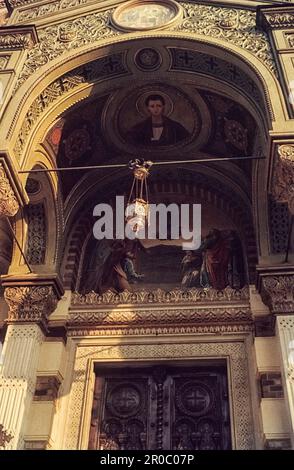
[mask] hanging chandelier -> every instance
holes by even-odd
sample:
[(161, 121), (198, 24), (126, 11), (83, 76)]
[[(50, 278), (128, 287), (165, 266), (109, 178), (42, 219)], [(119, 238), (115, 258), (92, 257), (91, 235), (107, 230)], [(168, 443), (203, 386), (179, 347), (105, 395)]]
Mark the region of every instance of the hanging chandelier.
[(149, 175), (149, 170), (153, 163), (150, 161), (145, 161), (142, 159), (134, 159), (129, 162), (129, 167), (133, 174), (133, 180), (131, 190), (129, 196), (125, 214), (126, 214), (126, 221), (131, 227), (133, 232), (137, 233), (145, 228), (148, 223), (149, 208), (147, 179)]

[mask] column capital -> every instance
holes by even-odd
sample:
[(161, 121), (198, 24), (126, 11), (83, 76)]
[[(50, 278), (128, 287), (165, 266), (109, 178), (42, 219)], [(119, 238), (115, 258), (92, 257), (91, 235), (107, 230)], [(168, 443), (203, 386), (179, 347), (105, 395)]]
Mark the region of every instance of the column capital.
[(292, 143), (276, 143), (276, 149), (273, 166), (273, 174), (272, 178), (271, 191), (275, 200), (278, 202), (287, 202), (291, 213), (294, 214), (294, 142)]
[(29, 275), (17, 277), (8, 275), (2, 277), (2, 285), (5, 289), (4, 293), (4, 297), (9, 307), (7, 323), (38, 323), (46, 332), (48, 319), (49, 315), (55, 310), (58, 301), (61, 297), (63, 293), (63, 288), (57, 275), (44, 275), (40, 276), (36, 275)]
[(257, 287), (263, 301), (269, 308), (272, 314), (294, 314), (294, 268), (286, 267), (257, 267)]

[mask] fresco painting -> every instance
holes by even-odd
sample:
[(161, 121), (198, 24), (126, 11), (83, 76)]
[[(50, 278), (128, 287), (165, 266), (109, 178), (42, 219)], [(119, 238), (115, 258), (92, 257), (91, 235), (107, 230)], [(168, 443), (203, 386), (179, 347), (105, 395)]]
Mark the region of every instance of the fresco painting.
[(203, 239), (199, 250), (183, 250), (181, 246), (174, 244), (174, 241), (158, 240), (151, 247), (148, 240), (119, 240), (113, 241), (103, 240), (90, 243), (82, 283), (81, 291), (86, 292), (94, 291), (101, 294), (108, 290), (117, 292), (159, 288), (167, 289), (178, 288), (184, 289), (197, 288), (213, 288), (220, 291), (228, 286), (237, 289), (242, 288), (246, 283), (246, 279), (241, 242), (236, 232), (232, 230), (220, 230), (212, 228)]

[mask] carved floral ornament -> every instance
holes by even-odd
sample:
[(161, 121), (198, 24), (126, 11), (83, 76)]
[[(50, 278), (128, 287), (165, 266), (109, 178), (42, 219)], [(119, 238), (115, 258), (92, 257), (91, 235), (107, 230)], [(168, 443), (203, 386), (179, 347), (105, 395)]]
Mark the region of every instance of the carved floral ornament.
[(32, 12), (40, 12), (40, 15), (36, 16), (41, 16), (47, 13), (52, 13), (56, 11), (60, 11), (64, 9), (85, 5), (86, 3), (90, 3), (91, 0), (58, 0), (52, 1), (52, 0), (44, 5), (41, 5), (34, 7), (34, 4), (40, 2), (40, 0), (3, 0), (3, 4), (5, 2), (7, 8), (10, 13), (15, 9), (22, 7), (27, 7), (29, 4), (29, 9), (21, 11), (17, 17), (17, 19), (22, 21), (31, 17)]
[(8, 50), (23, 49), (32, 49), (38, 40), (37, 34), (36, 30), (34, 26), (9, 26), (5, 27), (0, 27), (0, 49)]
[(7, 177), (6, 172), (2, 163), (0, 161), (0, 216), (7, 216), (12, 217), (17, 213), (19, 209), (19, 205), (17, 200), (12, 189), (8, 178)]
[(268, 9), (267, 11), (260, 11), (259, 15), (261, 24), (267, 29), (271, 28), (272, 29), (278, 29), (293, 28), (294, 20), (294, 8), (290, 6), (282, 9), (280, 11)]
[(200, 289), (194, 288), (186, 291), (178, 289), (169, 292), (159, 289), (152, 291), (143, 290), (136, 292), (125, 291), (119, 294), (109, 291), (102, 295), (93, 292), (85, 295), (73, 293), (68, 324), (72, 328), (78, 328), (82, 325), (88, 327), (101, 325), (102, 327), (121, 326), (125, 328), (143, 327), (149, 329), (151, 324), (159, 328), (163, 325), (179, 325), (183, 328), (194, 325), (220, 325), (224, 323), (228, 325), (250, 324), (252, 320), (249, 302), (249, 295), (247, 286), (238, 291), (228, 287), (222, 291), (211, 289)]
[(8, 318), (8, 322), (38, 322), (45, 323), (47, 318), (54, 310), (57, 304), (57, 297), (53, 290), (53, 286), (21, 286), (19, 287), (7, 287), (4, 292), (4, 297), (9, 307)]
[[(181, 9), (185, 9), (185, 18), (180, 23), (167, 27), (171, 31), (176, 30), (191, 33), (196, 33), (203, 36), (221, 39), (248, 51), (264, 63), (269, 70), (276, 74), (276, 67), (267, 36), (264, 32), (256, 28), (255, 12), (245, 10), (186, 3), (181, 3)], [(96, 12), (56, 25), (51, 25), (38, 30), (39, 41), (29, 53), (17, 83), (16, 90), (24, 83), (31, 74), (36, 72), (43, 66), (58, 57), (82, 46), (94, 43), (103, 39), (114, 37), (126, 33), (116, 28), (110, 21), (113, 14), (115, 19), (115, 9)], [(26, 11), (28, 21), (38, 17), (37, 7)]]
[(262, 277), (261, 282), (261, 286), (260, 290), (262, 299), (265, 304), (268, 305), (272, 313), (279, 314), (294, 313), (294, 274), (290, 275), (275, 275)]

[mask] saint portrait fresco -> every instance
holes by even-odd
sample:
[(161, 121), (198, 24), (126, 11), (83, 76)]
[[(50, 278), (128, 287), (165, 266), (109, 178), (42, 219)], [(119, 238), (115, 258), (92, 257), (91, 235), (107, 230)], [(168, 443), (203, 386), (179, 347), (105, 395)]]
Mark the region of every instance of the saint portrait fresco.
[(129, 133), (129, 140), (136, 145), (173, 145), (190, 136), (189, 131), (180, 123), (170, 118), (165, 115), (165, 105), (166, 103), (163, 96), (159, 94), (149, 94), (145, 100), (145, 106), (149, 113), (149, 117), (134, 126)]
[(201, 129), (201, 119), (199, 114), (191, 101), (182, 94), (178, 93), (176, 89), (167, 86), (165, 91), (161, 85), (157, 87), (146, 87), (143, 89), (137, 90), (123, 101), (118, 116), (118, 125), (119, 131), (125, 142), (135, 147), (145, 148), (151, 150), (155, 150), (160, 147), (166, 149), (174, 147), (178, 145), (185, 145), (198, 135)]

